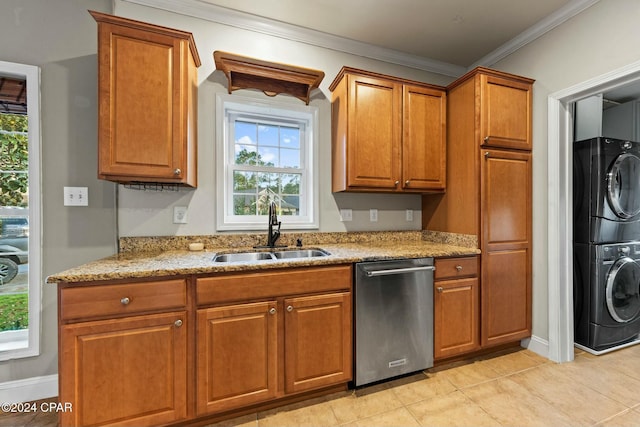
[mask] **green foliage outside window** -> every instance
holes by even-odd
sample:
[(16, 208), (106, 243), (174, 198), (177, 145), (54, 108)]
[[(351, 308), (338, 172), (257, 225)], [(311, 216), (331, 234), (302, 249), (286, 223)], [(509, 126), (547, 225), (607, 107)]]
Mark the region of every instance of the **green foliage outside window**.
[(28, 127), (27, 116), (8, 114), (0, 114), (0, 206), (27, 207), (28, 202), (26, 197), (28, 186), (28, 138), (27, 131)]

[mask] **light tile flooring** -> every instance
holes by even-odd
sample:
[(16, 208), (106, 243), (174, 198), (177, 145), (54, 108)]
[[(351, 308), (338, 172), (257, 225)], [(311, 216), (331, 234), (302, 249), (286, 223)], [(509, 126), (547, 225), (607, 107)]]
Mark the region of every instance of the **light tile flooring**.
[(640, 426), (640, 345), (596, 357), (576, 348), (576, 358), (572, 363), (557, 364), (524, 349), (474, 361), (470, 363), (445, 366), (423, 373), (381, 384), (251, 415), (213, 425), (217, 427), (230, 426), (254, 427), (277, 426), (607, 426)]
[[(527, 350), (513, 351), (469, 362), (449, 365), (385, 383), (254, 414), (208, 426), (213, 427), (239, 426), (246, 427), (287, 426), (601, 426), (640, 427), (640, 345), (596, 357), (576, 349), (576, 359), (571, 363), (555, 364)], [(47, 414), (31, 414), (23, 417), (0, 413), (0, 426), (56, 426), (56, 421)]]

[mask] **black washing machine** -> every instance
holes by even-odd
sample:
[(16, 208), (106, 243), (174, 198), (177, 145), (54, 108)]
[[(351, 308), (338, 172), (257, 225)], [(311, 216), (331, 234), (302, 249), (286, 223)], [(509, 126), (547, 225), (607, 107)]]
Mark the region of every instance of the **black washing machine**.
[(590, 244), (574, 244), (574, 342), (597, 352), (638, 341), (640, 333), (640, 242), (596, 245)]
[(600, 137), (574, 143), (573, 167), (574, 175), (573, 189), (574, 201), (574, 243), (614, 243), (640, 241), (640, 143), (629, 141)]

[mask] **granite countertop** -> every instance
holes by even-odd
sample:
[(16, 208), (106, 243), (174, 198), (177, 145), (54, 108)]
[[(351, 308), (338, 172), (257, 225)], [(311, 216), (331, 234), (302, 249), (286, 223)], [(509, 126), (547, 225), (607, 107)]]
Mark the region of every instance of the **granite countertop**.
[[(250, 247), (208, 247), (202, 251), (176, 250), (162, 250), (122, 252), (116, 255), (75, 267), (48, 277), (46, 283), (75, 283), (94, 282), (98, 285), (101, 281), (125, 279), (198, 274), (211, 274), (227, 272), (341, 264), (368, 261), (389, 259), (475, 255), (481, 252), (476, 248), (416, 239), (403, 241), (392, 240), (383, 241), (379, 240), (361, 242), (313, 244), (304, 245), (302, 249), (319, 248), (327, 251), (330, 255), (321, 257), (224, 263), (213, 262), (213, 257), (218, 253), (230, 253), (256, 250)], [(290, 245), (289, 249), (300, 249)]]

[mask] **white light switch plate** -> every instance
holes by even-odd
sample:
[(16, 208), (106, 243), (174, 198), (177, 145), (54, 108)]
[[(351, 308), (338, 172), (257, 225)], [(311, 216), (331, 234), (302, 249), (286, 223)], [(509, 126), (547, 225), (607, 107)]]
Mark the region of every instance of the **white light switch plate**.
[(88, 206), (88, 187), (64, 187), (64, 206)]
[(173, 212), (173, 223), (176, 224), (186, 224), (187, 222), (187, 207), (185, 206), (175, 206)]
[(377, 222), (378, 220), (378, 210), (376, 209), (370, 209), (370, 222)]
[(352, 221), (353, 219), (352, 209), (340, 209), (340, 213), (341, 221), (343, 222)]

